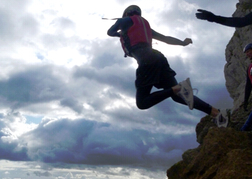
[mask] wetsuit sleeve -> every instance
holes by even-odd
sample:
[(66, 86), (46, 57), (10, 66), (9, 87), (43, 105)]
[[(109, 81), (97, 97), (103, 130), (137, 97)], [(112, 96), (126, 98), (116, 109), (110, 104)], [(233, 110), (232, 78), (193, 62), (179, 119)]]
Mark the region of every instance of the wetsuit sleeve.
[(216, 16), (215, 22), (220, 24), (232, 27), (243, 27), (249, 25), (251, 25), (252, 23), (252, 12), (247, 15), (243, 17), (228, 17)]
[(244, 104), (247, 104), (248, 102), (249, 97), (251, 93), (251, 89), (252, 87), (251, 82), (248, 75), (248, 69), (247, 72), (247, 77), (245, 89)]
[(207, 20), (211, 22), (214, 22), (231, 27), (243, 27), (252, 24), (252, 12), (243, 17), (229, 17), (217, 16), (212, 13), (212, 12), (200, 9), (198, 9), (198, 13), (196, 13), (196, 17), (199, 19), (203, 20)]
[(107, 32), (108, 35), (114, 37), (119, 37), (121, 36), (119, 32), (122, 31), (120, 32), (125, 33), (133, 24), (133, 22), (130, 17), (124, 17), (126, 18), (121, 18), (116, 21), (115, 24), (110, 27)]
[(120, 20), (117, 20), (115, 24), (110, 27), (107, 32), (107, 36), (108, 35), (112, 37), (120, 37), (120, 33), (119, 35), (118, 31), (120, 28)]

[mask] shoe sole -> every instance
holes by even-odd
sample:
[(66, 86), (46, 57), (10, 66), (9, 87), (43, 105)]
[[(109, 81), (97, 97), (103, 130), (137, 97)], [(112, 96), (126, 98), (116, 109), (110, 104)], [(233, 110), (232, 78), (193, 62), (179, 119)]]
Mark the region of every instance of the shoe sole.
[(193, 95), (193, 91), (190, 80), (188, 77), (186, 80), (190, 88), (190, 90), (191, 94), (190, 94), (192, 97), (191, 103), (189, 105), (189, 109), (192, 110), (193, 108), (193, 102), (194, 104)]
[(193, 108), (193, 102), (194, 104), (193, 98), (193, 93), (192, 90), (193, 92), (191, 85), (190, 79), (188, 78), (183, 82), (187, 84), (185, 85), (184, 86), (181, 82), (181, 86), (185, 87), (184, 88), (184, 89), (188, 89), (189, 87), (189, 90), (187, 90), (189, 94), (188, 96), (189, 96), (192, 95), (192, 96), (191, 96), (192, 100), (186, 100), (191, 98), (189, 97), (186, 99), (185, 100), (182, 96), (184, 95), (179, 94), (180, 98), (181, 96), (184, 101), (185, 101), (191, 111)]
[(227, 110), (226, 109), (224, 110), (220, 110), (221, 116), (222, 117), (224, 121), (222, 122), (218, 121), (220, 120), (218, 118), (217, 120), (216, 123), (217, 121), (217, 126), (220, 127), (224, 127), (225, 129), (228, 125), (229, 121), (229, 115)]

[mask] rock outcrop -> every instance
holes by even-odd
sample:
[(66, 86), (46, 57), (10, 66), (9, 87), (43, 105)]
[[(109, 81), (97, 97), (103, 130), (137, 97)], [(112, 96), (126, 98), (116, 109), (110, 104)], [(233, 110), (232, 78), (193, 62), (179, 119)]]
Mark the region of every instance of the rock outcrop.
[[(245, 54), (243, 53), (243, 49), (245, 45), (252, 42), (252, 25), (241, 28), (236, 28), (236, 29), (233, 36), (227, 45), (225, 53), (227, 63), (226, 64), (224, 70), (225, 77), (226, 81), (226, 85), (227, 89), (230, 94), (231, 97), (234, 101), (233, 109), (235, 110), (236, 109), (241, 105), (244, 100), (244, 93), (246, 78), (246, 71), (248, 67), (249, 64), (251, 63), (249, 59), (247, 59)], [(237, 8), (233, 15), (235, 17), (242, 17), (252, 11), (252, 0), (240, 0), (240, 1), (236, 6)]]
[[(245, 132), (239, 131), (242, 125), (243, 125), (249, 114), (249, 112), (246, 112), (241, 108), (234, 112), (231, 116), (232, 122), (230, 122), (227, 128), (219, 128), (214, 124), (213, 120), (208, 116), (202, 118), (196, 129), (197, 136), (197, 140), (200, 145), (196, 148), (187, 150), (182, 156), (183, 160), (174, 165), (169, 169), (167, 171), (167, 175), (169, 179), (252, 179), (252, 132)], [(251, 105), (248, 107), (252, 107)]]
[[(209, 116), (203, 117), (196, 127), (197, 142), (200, 144), (197, 148), (187, 150), (182, 156), (182, 161), (180, 161), (167, 170), (167, 177), (170, 179), (252, 179), (252, 132), (242, 132), (240, 129), (248, 117), (248, 116), (251, 111), (245, 111), (241, 105), (244, 99), (244, 94), (246, 75), (246, 71), (250, 61), (243, 52), (243, 47), (247, 44), (252, 42), (252, 25), (245, 27), (236, 29), (234, 34), (227, 46), (225, 54), (227, 62), (224, 69), (227, 89), (234, 101), (233, 110), (230, 123), (229, 123), (227, 128), (219, 128), (214, 124), (213, 119)], [(240, 0), (237, 4), (237, 8), (233, 15), (236, 17), (240, 17), (245, 15), (252, 11), (252, 0)], [(252, 109), (252, 101), (250, 97), (248, 109)]]

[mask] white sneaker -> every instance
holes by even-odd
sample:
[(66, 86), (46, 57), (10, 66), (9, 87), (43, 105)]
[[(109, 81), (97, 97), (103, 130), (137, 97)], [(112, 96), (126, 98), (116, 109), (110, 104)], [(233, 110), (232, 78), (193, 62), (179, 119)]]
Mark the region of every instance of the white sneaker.
[(226, 128), (228, 124), (229, 120), (228, 111), (225, 109), (221, 109), (219, 113), (215, 119), (216, 123), (218, 127), (224, 127)]
[(188, 77), (186, 80), (179, 83), (180, 87), (181, 85), (181, 90), (176, 94), (181, 97), (189, 107), (190, 111), (191, 109), (192, 111), (194, 102), (193, 91), (191, 85), (190, 79)]

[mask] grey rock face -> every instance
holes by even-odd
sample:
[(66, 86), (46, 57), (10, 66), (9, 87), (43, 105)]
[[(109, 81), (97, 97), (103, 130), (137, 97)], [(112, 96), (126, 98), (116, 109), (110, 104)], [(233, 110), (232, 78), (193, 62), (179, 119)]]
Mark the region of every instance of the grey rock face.
[[(224, 68), (224, 72), (226, 81), (226, 85), (227, 89), (230, 94), (231, 98), (234, 99), (234, 103), (233, 110), (237, 109), (242, 103), (244, 100), (244, 94), (246, 79), (246, 73), (248, 66), (251, 62), (250, 61), (243, 52), (243, 49), (246, 44), (251, 43), (252, 43), (252, 25), (241, 28), (236, 28), (236, 29), (233, 36), (227, 45), (226, 48), (225, 54), (227, 63), (226, 64)], [(238, 4), (236, 6), (237, 8), (233, 15), (233, 17), (242, 17), (252, 11), (252, 0), (240, 0)]]

